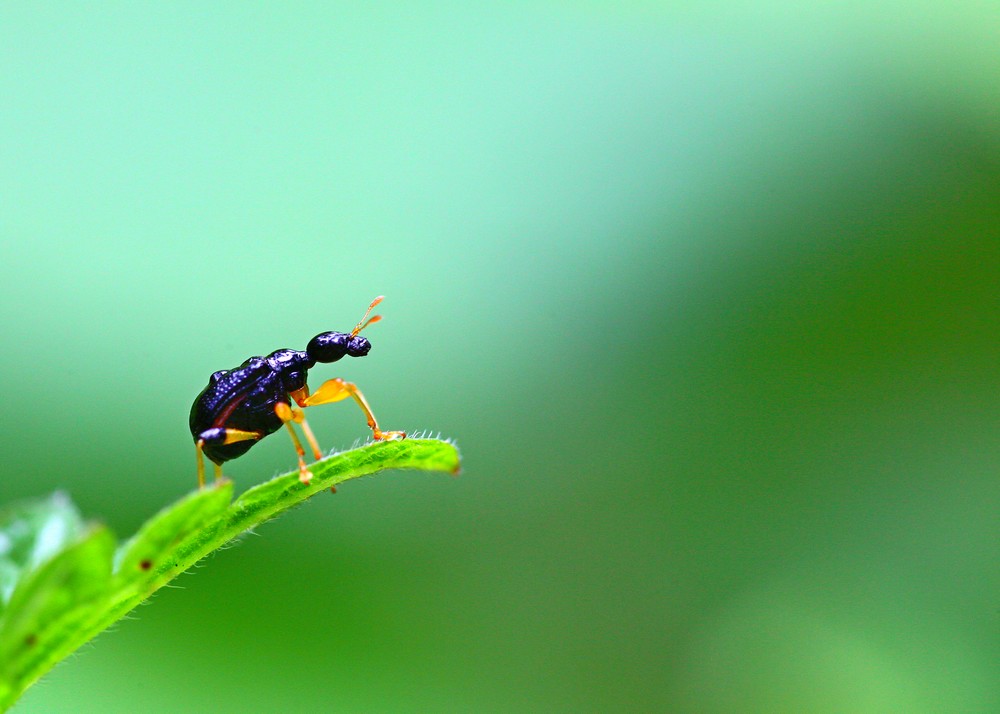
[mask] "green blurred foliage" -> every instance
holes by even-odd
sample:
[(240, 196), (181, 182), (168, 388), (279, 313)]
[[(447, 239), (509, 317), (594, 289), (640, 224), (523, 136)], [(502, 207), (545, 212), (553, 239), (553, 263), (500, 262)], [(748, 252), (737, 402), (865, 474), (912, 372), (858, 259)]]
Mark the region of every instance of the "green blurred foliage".
[[(9, 405), (0, 442), (5, 473), (0, 502), (62, 489), (122, 537), (195, 482), (186, 410), (210, 372), (282, 346), (301, 347), (317, 331), (351, 327), (374, 294), (388, 295), (368, 359), (316, 370), (314, 381), (344, 375), (364, 388), (385, 428), (438, 429), (461, 444), (466, 468), (460, 480), (390, 477), (345, 487), (222, 554), (32, 689), (19, 711), (201, 711), (373, 711), (988, 712), (1000, 709), (998, 586), (1000, 282), (1000, 29), (992, 3), (590, 3), (574, 3), (5, 5), (0, 12), (0, 325), (4, 337), (0, 381)], [(289, 444), (276, 435), (227, 469), (241, 490), (294, 464)], [(350, 406), (329, 406), (310, 416), (323, 445), (344, 447), (366, 431)], [(243, 624), (260, 617), (283, 625), (263, 634)]]

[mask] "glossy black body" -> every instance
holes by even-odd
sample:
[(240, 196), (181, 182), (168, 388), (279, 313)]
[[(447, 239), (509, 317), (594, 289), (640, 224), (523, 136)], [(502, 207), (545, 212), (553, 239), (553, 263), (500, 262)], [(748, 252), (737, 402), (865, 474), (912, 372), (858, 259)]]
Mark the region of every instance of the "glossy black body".
[(372, 346), (366, 338), (346, 333), (326, 332), (316, 336), (308, 343), (306, 351), (280, 349), (264, 357), (251, 357), (238, 367), (213, 373), (207, 385), (194, 401), (190, 414), (189, 425), (194, 441), (204, 440), (203, 451), (216, 465), (235, 458), (247, 452), (260, 439), (224, 444), (226, 428), (259, 433), (263, 437), (282, 428), (283, 423), (274, 411), (278, 402), (293, 403), (289, 394), (305, 387), (308, 370), (318, 362), (334, 362), (346, 355), (358, 357), (366, 355)]

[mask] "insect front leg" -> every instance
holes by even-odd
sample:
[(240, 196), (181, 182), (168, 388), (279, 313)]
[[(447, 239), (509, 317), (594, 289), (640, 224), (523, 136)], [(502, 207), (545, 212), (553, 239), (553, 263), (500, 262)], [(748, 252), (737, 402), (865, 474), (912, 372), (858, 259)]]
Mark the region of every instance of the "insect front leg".
[(366, 399), (356, 385), (338, 378), (326, 381), (315, 393), (310, 395), (306, 387), (291, 394), (301, 408), (340, 401), (349, 397), (353, 398), (366, 415), (368, 425), (372, 430), (375, 440), (390, 440), (405, 439), (406, 435), (404, 431), (382, 431), (379, 426)]

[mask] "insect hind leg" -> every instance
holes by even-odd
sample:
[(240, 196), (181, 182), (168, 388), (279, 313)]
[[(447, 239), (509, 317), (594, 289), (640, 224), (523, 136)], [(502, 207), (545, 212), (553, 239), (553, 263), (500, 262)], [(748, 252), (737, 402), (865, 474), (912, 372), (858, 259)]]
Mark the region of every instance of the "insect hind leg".
[[(204, 489), (205, 483), (204, 448), (205, 444), (213, 444), (222, 445), (260, 439), (262, 435), (257, 432), (251, 432), (237, 429), (221, 428), (212, 428), (201, 432), (195, 442), (196, 450), (197, 473), (199, 489)], [(222, 477), (221, 465), (214, 463), (215, 480), (219, 481)]]

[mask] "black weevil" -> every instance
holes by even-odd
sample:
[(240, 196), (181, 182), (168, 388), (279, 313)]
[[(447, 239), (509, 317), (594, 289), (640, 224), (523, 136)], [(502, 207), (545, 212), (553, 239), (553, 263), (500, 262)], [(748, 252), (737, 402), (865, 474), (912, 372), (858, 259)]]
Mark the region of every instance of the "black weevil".
[(317, 460), (323, 456), (302, 411), (290, 406), (291, 399), (301, 408), (329, 403), (352, 397), (364, 412), (376, 440), (404, 439), (406, 435), (400, 431), (381, 431), (365, 398), (353, 383), (337, 379), (328, 380), (311, 396), (306, 380), (308, 370), (318, 363), (334, 362), (345, 356), (362, 357), (368, 354), (372, 344), (358, 333), (365, 327), (381, 319), (379, 314), (366, 321), (370, 311), (384, 299), (380, 295), (371, 304), (360, 322), (350, 333), (324, 332), (310, 339), (305, 351), (280, 349), (264, 357), (251, 357), (234, 369), (217, 371), (210, 376), (208, 384), (195, 400), (191, 410), (189, 424), (196, 447), (198, 483), (201, 489), (205, 483), (204, 453), (215, 465), (216, 481), (221, 477), (221, 463), (244, 455), (259, 439), (287, 426), (298, 455), (300, 480), (307, 484), (313, 476), (304, 463), (304, 450), (292, 426), (292, 421), (300, 424)]

